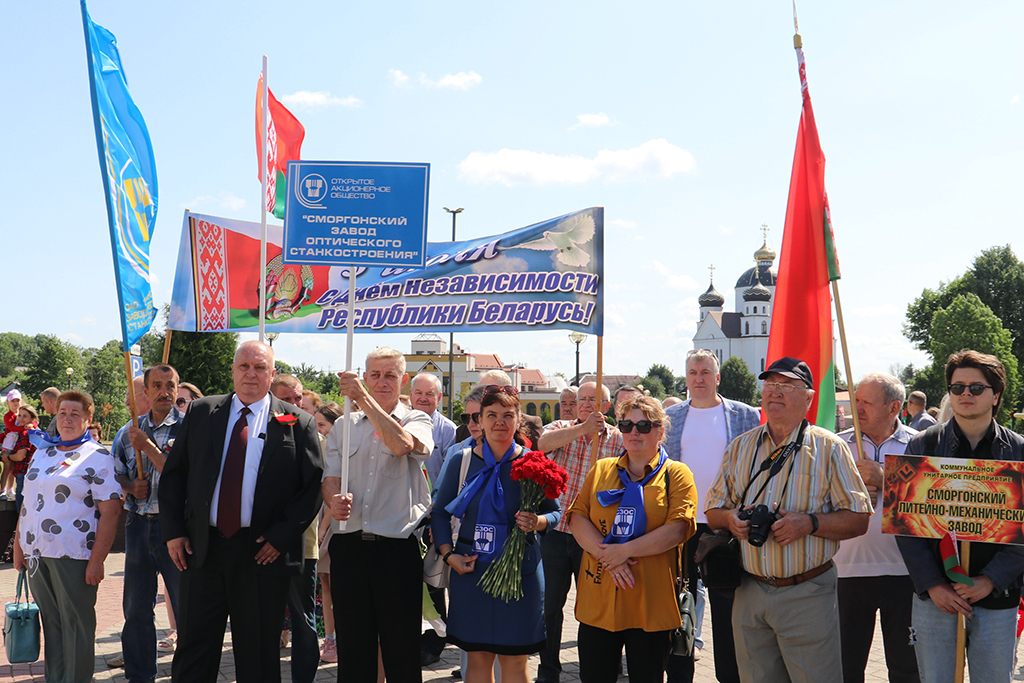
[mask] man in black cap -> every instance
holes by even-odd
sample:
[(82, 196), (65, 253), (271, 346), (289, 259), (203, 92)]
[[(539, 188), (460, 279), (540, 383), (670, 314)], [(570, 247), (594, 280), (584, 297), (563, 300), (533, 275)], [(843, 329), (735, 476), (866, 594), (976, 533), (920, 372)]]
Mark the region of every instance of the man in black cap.
[(743, 683), (757, 681), (823, 683), (843, 681), (836, 591), (837, 573), (831, 558), (839, 548), (839, 541), (866, 533), (872, 509), (870, 499), (846, 442), (831, 432), (808, 423), (806, 417), (814, 396), (812, 373), (805, 362), (787, 356), (776, 361), (758, 378), (763, 380), (762, 406), (768, 422), (732, 440), (704, 505), (709, 525), (715, 529), (727, 529), (739, 540), (742, 566), (746, 573), (735, 593), (732, 621), (740, 678)]

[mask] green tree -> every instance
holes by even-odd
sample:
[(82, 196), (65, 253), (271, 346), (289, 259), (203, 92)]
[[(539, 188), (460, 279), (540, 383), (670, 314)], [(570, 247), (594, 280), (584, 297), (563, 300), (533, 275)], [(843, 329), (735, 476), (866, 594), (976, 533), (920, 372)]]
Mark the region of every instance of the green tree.
[(231, 366), (238, 343), (236, 333), (212, 332), (189, 332), (173, 331), (169, 362), (178, 372), (180, 379), (194, 384), (206, 395), (229, 393), (232, 389)]
[(666, 397), (666, 391), (661, 379), (656, 376), (649, 376), (642, 379), (637, 385), (646, 390), (651, 396), (660, 400)]
[(547, 404), (544, 404), (541, 409), (540, 413), (540, 417), (543, 423), (543, 424), (547, 425), (553, 421), (553, 417), (550, 409)]
[(755, 401), (758, 397), (757, 379), (751, 374), (747, 365), (741, 358), (733, 356), (727, 359), (720, 367), (721, 380), (718, 391), (721, 396), (729, 399), (743, 402), (752, 405), (756, 405)]
[(995, 356), (1005, 365), (1007, 380), (1003, 401), (998, 418), (1003, 424), (1010, 424), (1019, 390), (1018, 363), (1013, 351), (1013, 339), (1009, 330), (1005, 328), (998, 316), (973, 293), (956, 295), (948, 307), (937, 310), (933, 316), (931, 328), (931, 349), (933, 360), (932, 377), (942, 377), (943, 385), (939, 393), (928, 396), (940, 397), (944, 391), (944, 368), (949, 355), (963, 349), (972, 349)]
[(0, 333), (0, 378), (4, 378), (15, 374), (15, 367), (31, 367), (35, 355), (33, 339), (27, 335), (11, 332)]
[(112, 339), (99, 349), (90, 349), (85, 369), (86, 385), (96, 404), (94, 419), (102, 424), (104, 437), (110, 440), (118, 429), (128, 422), (130, 415), (125, 403), (128, 384), (121, 341)]
[[(653, 364), (647, 372), (646, 379), (653, 379), (655, 378), (659, 380), (662, 388), (663, 394), (660, 398), (669, 393), (673, 393), (676, 386), (676, 379), (671, 371), (666, 365), (660, 364)], [(654, 394), (652, 389), (652, 395)]]
[[(34, 340), (36, 350), (33, 360), (22, 385), (22, 391), (35, 398), (50, 385), (63, 390), (69, 386), (80, 389), (85, 383), (84, 371), (85, 364), (81, 351), (75, 346), (52, 335), (37, 335)], [(72, 368), (74, 372), (69, 376), (66, 372), (67, 368)]]

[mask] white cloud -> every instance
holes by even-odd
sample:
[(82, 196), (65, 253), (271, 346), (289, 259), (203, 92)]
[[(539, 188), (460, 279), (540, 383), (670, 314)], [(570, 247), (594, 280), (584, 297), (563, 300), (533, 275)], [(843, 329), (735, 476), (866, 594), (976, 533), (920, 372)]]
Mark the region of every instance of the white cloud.
[(1018, 104), (1020, 101), (1020, 96), (1019, 94), (1015, 94), (1011, 99), (1011, 104), (1014, 105)]
[(676, 289), (695, 290), (699, 288), (698, 284), (691, 276), (676, 274), (658, 260), (652, 260), (651, 266), (660, 277), (664, 283), (671, 287)]
[(608, 225), (610, 227), (617, 227), (632, 231), (637, 230), (637, 225), (635, 221), (628, 220), (622, 219), (616, 219), (609, 222)]
[(79, 319), (78, 323), (83, 326), (94, 327), (97, 325), (97, 319), (94, 317), (88, 316), (84, 316)]
[(459, 165), (460, 178), (477, 183), (501, 183), (507, 186), (526, 184), (578, 184), (600, 178), (608, 182), (638, 181), (669, 178), (679, 173), (690, 172), (696, 168), (695, 160), (689, 152), (663, 139), (654, 139), (632, 149), (620, 150), (601, 150), (593, 159), (574, 155), (557, 155), (526, 150), (503, 149), (496, 152), (472, 152)]
[(225, 209), (237, 212), (242, 210), (246, 204), (246, 200), (225, 192), (221, 192), (218, 196), (213, 196), (207, 195), (196, 197), (192, 201), (184, 203), (183, 207), (193, 211), (201, 211), (220, 210)]
[(410, 78), (400, 70), (394, 69), (390, 69), (388, 72), (388, 76), (394, 86), (401, 87), (405, 87), (409, 85)]
[(482, 83), (482, 77), (474, 71), (468, 72), (460, 72), (456, 74), (446, 74), (436, 82), (437, 87), (461, 90), (467, 90)]
[(568, 128), (571, 131), (581, 128), (595, 128), (614, 125), (614, 123), (609, 116), (602, 112), (597, 114), (581, 114), (577, 116), (577, 123)]
[(363, 102), (359, 98), (352, 96), (341, 98), (333, 95), (328, 91), (298, 91), (288, 95), (283, 95), (280, 99), (285, 105), (309, 109), (320, 109), (330, 107), (336, 107), (355, 108), (361, 106)]

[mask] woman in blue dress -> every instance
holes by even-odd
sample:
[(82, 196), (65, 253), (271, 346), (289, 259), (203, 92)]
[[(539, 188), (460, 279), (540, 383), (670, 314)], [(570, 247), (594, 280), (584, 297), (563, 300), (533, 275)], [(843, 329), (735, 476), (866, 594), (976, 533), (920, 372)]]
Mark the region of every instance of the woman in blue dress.
[[(526, 451), (515, 441), (521, 421), (518, 393), (513, 387), (492, 385), (485, 388), (480, 417), (483, 437), (476, 447), (451, 456), (457, 459), (448, 466), (440, 482), (432, 513), (432, 531), (438, 551), (452, 570), (449, 589), (448, 641), (468, 652), (466, 683), (492, 683), (495, 655), (501, 668), (502, 683), (528, 683), (527, 657), (545, 648), (544, 613), (544, 582), (539, 541), (534, 534), (555, 525), (560, 517), (557, 501), (545, 498), (539, 514), (520, 512), (520, 485), (510, 477), (512, 462)], [(489, 565), (500, 557), (504, 541), (514, 524), (530, 535), (522, 566), (522, 598), (507, 603), (484, 592), (477, 584)], [(461, 463), (463, 458), (471, 458), (464, 486), (460, 488)], [(461, 527), (453, 545), (451, 521), (453, 516), (461, 519)]]

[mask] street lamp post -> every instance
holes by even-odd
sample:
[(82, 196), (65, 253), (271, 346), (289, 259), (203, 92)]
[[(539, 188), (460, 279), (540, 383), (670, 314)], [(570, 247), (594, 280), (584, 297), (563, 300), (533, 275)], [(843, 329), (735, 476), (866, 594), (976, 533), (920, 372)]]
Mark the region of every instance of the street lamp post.
[(73, 367), (67, 367), (65, 371), (67, 378), (67, 390), (70, 391), (71, 389), (71, 383), (72, 377), (75, 371)]
[(578, 331), (573, 331), (569, 336), (570, 340), (576, 345), (576, 370), (573, 382), (575, 386), (579, 387), (580, 363), (580, 345), (587, 339), (587, 335)]
[(268, 332), (264, 334), (271, 348), (273, 347), (273, 342), (279, 337), (280, 333), (272, 332)]
[[(453, 370), (454, 334), (450, 332), (449, 347), (449, 393), (448, 416), (449, 420), (453, 420), (455, 385)], [(465, 210), (462, 206), (456, 209), (450, 209), (447, 207), (443, 207), (445, 211), (452, 215), (452, 242), (456, 241), (456, 219), (458, 214)]]

